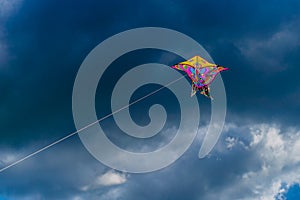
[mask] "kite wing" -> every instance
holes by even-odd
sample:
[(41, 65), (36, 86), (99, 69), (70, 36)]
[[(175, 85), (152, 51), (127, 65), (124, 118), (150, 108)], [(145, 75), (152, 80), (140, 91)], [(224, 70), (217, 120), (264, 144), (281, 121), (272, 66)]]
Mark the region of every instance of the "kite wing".
[(187, 73), (187, 74), (190, 78), (194, 77), (194, 76), (196, 72), (194, 67), (186, 64), (182, 64), (181, 63), (177, 64), (171, 67), (178, 70), (183, 71), (186, 73)]
[(214, 79), (216, 78), (217, 74), (221, 72), (222, 70), (223, 72), (223, 69), (219, 69), (219, 68), (214, 66), (212, 67), (205, 67), (200, 69), (199, 72), (199, 76), (201, 76), (201, 78), (199, 78), (199, 79), (203, 85), (207, 85), (211, 84)]
[(199, 87), (201, 87), (205, 85), (201, 83), (204, 81), (200, 80), (202, 78), (199, 73), (200, 72), (196, 73), (197, 68), (196, 70), (193, 66), (192, 66), (185, 64), (183, 64), (179, 63), (179, 64), (172, 66), (172, 68), (180, 70), (185, 72), (196, 86)]

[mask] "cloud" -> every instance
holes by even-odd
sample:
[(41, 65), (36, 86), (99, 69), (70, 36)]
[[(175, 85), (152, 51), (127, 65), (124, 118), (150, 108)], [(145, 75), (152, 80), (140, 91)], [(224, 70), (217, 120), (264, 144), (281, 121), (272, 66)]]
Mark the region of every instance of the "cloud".
[(7, 60), (8, 58), (7, 42), (5, 36), (6, 31), (5, 28), (5, 24), (7, 20), (20, 6), (23, 0), (0, 0), (0, 68), (2, 67)]
[[(207, 158), (199, 160), (197, 156), (203, 137), (199, 137), (183, 157), (167, 168), (153, 173), (126, 176), (122, 178), (123, 174), (115, 175), (114, 182), (125, 183), (105, 186), (103, 177), (108, 169), (91, 157), (78, 141), (71, 145), (67, 141), (32, 158), (0, 174), (0, 193), (6, 195), (7, 199), (131, 199), (188, 199), (192, 200), (205, 199), (256, 199), (271, 198), (282, 190), (281, 185), (284, 180), (288, 183), (299, 182), (299, 127), (289, 128), (273, 124), (258, 124), (253, 120), (237, 124), (242, 117), (240, 113), (245, 112), (248, 117), (256, 112), (266, 117), (267, 121), (279, 112), (279, 120), (293, 121), (291, 113), (297, 111), (299, 91), (293, 91), (293, 101), (283, 101), (284, 98), (278, 98), (278, 92), (284, 97), (296, 87), (298, 88), (296, 68), (291, 70), (298, 62), (297, 46), (299, 42), (298, 29), (299, 23), (290, 21), (289, 14), (299, 18), (299, 2), (277, 2), (271, 5), (259, 2), (239, 3), (228, 1), (216, 4), (207, 1), (185, 4), (174, 1), (170, 2), (138, 3), (130, 4), (126, 2), (117, 8), (111, 3), (95, 3), (88, 1), (84, 4), (71, 1), (60, 3), (60, 1), (26, 2), (26, 7), (5, 27), (1, 22), (12, 16), (22, 1), (0, 1), (0, 30), (0, 49), (0, 64), (5, 62), (11, 51), (15, 56), (15, 61), (10, 65), (14, 74), (20, 74), (11, 78), (13, 88), (4, 86), (8, 94), (17, 90), (18, 96), (11, 96), (4, 105), (2, 115), (2, 143), (28, 145), (28, 140), (51, 138), (73, 128), (70, 106), (70, 97), (77, 68), (91, 49), (101, 41), (115, 33), (138, 26), (159, 26), (176, 29), (191, 36), (202, 44), (210, 45), (215, 59), (227, 65), (232, 69), (230, 73), (224, 74), (224, 79), (227, 90), (229, 107), (231, 111), (235, 109), (238, 120), (229, 117), (226, 119), (236, 122), (227, 124), (218, 144)], [(31, 152), (39, 147), (37, 140), (33, 146), (23, 149), (14, 148), (9, 150), (0, 148), (1, 165), (5, 165), (26, 152)], [(252, 84), (248, 83), (256, 71), (269, 69), (279, 72), (286, 70), (286, 74), (279, 73), (277, 77), (256, 76)], [(290, 81), (287, 87), (279, 85), (277, 91), (273, 89), (278, 80)], [(82, 191), (83, 186), (89, 186), (88, 191)], [(159, 61), (170, 62), (166, 57)], [(78, 15), (74, 15), (79, 9), (83, 11)], [(176, 10), (185, 13), (178, 16)], [(212, 16), (210, 10), (218, 10)], [(116, 15), (110, 15), (112, 8)], [(146, 12), (154, 9), (160, 12)], [(288, 56), (294, 53), (294, 58)]]
[[(300, 161), (300, 130), (296, 127), (283, 127), (277, 124), (242, 124), (228, 123), (218, 143), (209, 156), (204, 159), (197, 159), (202, 136), (198, 136), (192, 146), (182, 157), (169, 167), (155, 172), (137, 175), (133, 174), (129, 175), (112, 170), (108, 170), (88, 154), (77, 139), (73, 139), (66, 144), (56, 146), (51, 150), (42, 153), (0, 174), (1, 193), (5, 194), (9, 192), (9, 199), (21, 199), (25, 197), (39, 199), (45, 198), (50, 199), (124, 199), (161, 199), (167, 196), (173, 199), (180, 199), (187, 196), (190, 200), (203, 199), (243, 199), (247, 200), (262, 199), (273, 199), (275, 195), (282, 193), (282, 183), (291, 185), (300, 181), (300, 171), (299, 167)], [(21, 155), (18, 151), (1, 149), (1, 159), (7, 163)], [(206, 127), (200, 128), (205, 132)], [(16, 189), (12, 193), (11, 187)]]
[(96, 183), (97, 184), (105, 186), (109, 186), (122, 184), (126, 182), (127, 181), (126, 176), (125, 174), (118, 173), (114, 171), (111, 170), (97, 178)]
[[(120, 195), (127, 199), (138, 199), (144, 197), (151, 199), (160, 199), (168, 195), (173, 199), (180, 199), (184, 197), (189, 197), (189, 199), (223, 199), (266, 200), (273, 199), (277, 194), (282, 193), (282, 184), (287, 183), (291, 184), (300, 181), (300, 163), (298, 146), (300, 137), (300, 132), (299, 128), (291, 127), (283, 127), (277, 124), (238, 124), (230, 123), (224, 128), (225, 132), (209, 157), (199, 160), (193, 158), (197, 156), (198, 144), (193, 146), (186, 154), (173, 165), (163, 170), (149, 174), (138, 176), (132, 175), (131, 180), (126, 185), (126, 190)], [(152, 185), (150, 192), (140, 192), (148, 185)]]
[(276, 200), (284, 200), (295, 199), (299, 199), (300, 191), (300, 187), (299, 183), (294, 183), (292, 184), (282, 184), (280, 191), (276, 197)]
[(8, 165), (8, 164), (13, 162), (17, 159), (18, 155), (17, 157), (14, 153), (8, 152), (3, 152), (3, 149), (1, 153), (0, 151), (0, 167), (5, 166), (3, 165)]
[(227, 144), (227, 148), (230, 149), (235, 146), (237, 142), (236, 138), (232, 137), (227, 137), (225, 140), (225, 141)]
[(290, 128), (286, 130), (282, 130), (278, 125), (270, 124), (258, 124), (248, 126), (252, 139), (248, 147), (250, 151), (257, 153), (257, 158), (261, 163), (258, 169), (248, 171), (242, 174), (241, 179), (238, 183), (241, 187), (250, 187), (253, 195), (253, 197), (246, 197), (242, 199), (259, 199), (264, 200), (273, 199), (277, 194), (282, 192), (280, 188), (283, 183), (287, 183), (291, 184), (300, 181), (300, 170), (299, 166), (300, 162), (300, 149), (299, 147), (300, 131), (294, 128)]
[[(108, 191), (99, 197), (99, 199), (108, 200), (115, 200), (124, 199), (120, 197), (122, 197), (122, 193), (125, 192), (120, 188), (115, 188), (108, 190)], [(96, 200), (96, 198), (94, 199)]]
[(96, 189), (102, 186), (111, 186), (123, 184), (127, 181), (127, 177), (126, 174), (122, 173), (119, 173), (113, 170), (111, 170), (105, 173), (100, 176), (96, 177), (96, 178), (93, 182), (93, 183), (82, 187), (83, 192), (84, 191), (87, 191), (92, 189)]
[(269, 71), (282, 71), (292, 66), (287, 64), (287, 60), (286, 59), (287, 55), (291, 53), (297, 49), (300, 43), (299, 30), (299, 21), (292, 21), (288, 23), (290, 24), (285, 24), (278, 30), (269, 35), (262, 37), (257, 37), (257, 36), (245, 38), (237, 42), (236, 41), (236, 45), (248, 61), (256, 70)]
[(23, 0), (0, 0), (0, 17), (5, 17), (9, 16), (12, 12), (16, 11), (16, 9), (18, 9), (20, 5)]
[[(71, 199), (76, 196), (80, 196), (84, 193), (81, 189), (82, 185), (87, 185), (106, 170), (106, 167), (91, 157), (78, 140), (76, 137), (64, 142), (61, 146), (57, 145), (53, 148), (38, 154), (25, 161), (0, 173), (0, 194), (4, 196), (7, 199), (25, 199), (26, 196), (29, 199)], [(12, 162), (23, 157), (36, 150), (41, 148), (41, 144), (46, 143), (40, 141), (28, 146), (27, 148), (15, 149), (1, 147), (0, 152), (0, 159), (4, 162), (0, 165), (3, 167)]]

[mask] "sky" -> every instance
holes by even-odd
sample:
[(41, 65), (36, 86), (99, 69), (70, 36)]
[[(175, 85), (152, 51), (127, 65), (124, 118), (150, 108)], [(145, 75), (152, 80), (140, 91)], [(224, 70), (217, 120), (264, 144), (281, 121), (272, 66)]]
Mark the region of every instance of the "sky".
[[(121, 172), (110, 168), (102, 164), (90, 155), (76, 135), (0, 173), (0, 200), (37, 199), (68, 199), (72, 200), (91, 199), (111, 200), (170, 199), (208, 200), (213, 199), (269, 200), (300, 199), (300, 127), (298, 121), (300, 114), (300, 105), (298, 100), (300, 96), (299, 70), (300, 56), (300, 2), (296, 0), (284, 1), (274, 0), (258, 1), (213, 0), (188, 1), (171, 0), (135, 1), (102, 1), (88, 0), (84, 1), (32, 0), (0, 0), (0, 168), (4, 167), (25, 156), (76, 130), (72, 113), (72, 95), (75, 78), (82, 62), (94, 47), (111, 36), (126, 30), (142, 27), (161, 27), (176, 30), (189, 36), (203, 46), (215, 62), (231, 69), (222, 73), (227, 98), (227, 116), (222, 134), (212, 152), (202, 160), (197, 156), (210, 115), (210, 101), (199, 95), (196, 97), (201, 105), (201, 121), (198, 135), (189, 149), (173, 164), (165, 168), (154, 172), (138, 174)], [(135, 66), (155, 61), (169, 66), (184, 60), (172, 53), (153, 49), (145, 49), (131, 52), (122, 56), (112, 63), (103, 79), (106, 87), (97, 89), (96, 99), (97, 115), (102, 116), (110, 112), (110, 97), (113, 86), (121, 75)], [(168, 114), (168, 120), (159, 138), (147, 142), (147, 148), (154, 149), (169, 139), (177, 128), (180, 115), (178, 104), (169, 90), (164, 90), (133, 106), (131, 116), (137, 124), (142, 125), (149, 123), (148, 109), (153, 103), (160, 103), (165, 106)], [(139, 150), (144, 141), (131, 140), (122, 133), (113, 119), (110, 118), (100, 123), (108, 133), (109, 138), (123, 147)], [(144, 85), (133, 95), (133, 99), (157, 89), (157, 85)]]

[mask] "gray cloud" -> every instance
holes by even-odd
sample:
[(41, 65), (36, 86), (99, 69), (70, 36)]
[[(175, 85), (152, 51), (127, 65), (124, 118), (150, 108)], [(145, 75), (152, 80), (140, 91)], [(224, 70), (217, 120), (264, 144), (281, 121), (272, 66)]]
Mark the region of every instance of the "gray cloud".
[[(261, 124), (238, 126), (233, 124), (228, 129), (210, 157), (202, 160), (195, 160), (197, 150), (193, 149), (181, 159), (171, 167), (158, 172), (144, 175), (132, 176), (133, 182), (129, 182), (123, 195), (124, 199), (138, 199), (146, 197), (152, 199), (181, 199), (185, 197), (189, 197), (189, 199), (272, 199), (280, 190), (282, 183), (293, 183), (299, 181), (299, 160), (296, 152), (300, 135), (299, 130), (294, 128), (282, 129), (278, 125), (270, 124)], [(237, 141), (236, 144), (231, 146), (231, 150), (228, 150), (225, 142), (227, 137), (233, 137)], [(282, 170), (286, 168), (291, 168), (288, 170)], [(164, 180), (168, 180), (167, 184)]]
[(299, 30), (299, 21), (293, 21), (289, 24), (285, 24), (277, 31), (267, 38), (262, 38), (258, 39), (254, 37), (255, 38), (245, 38), (237, 44), (243, 56), (245, 56), (248, 61), (253, 67), (259, 71), (261, 70), (272, 73), (275, 71), (281, 71), (285, 70), (291, 66), (286, 61), (287, 55), (291, 53), (297, 49), (300, 43)]
[(1, 17), (7, 16), (11, 14), (11, 12), (16, 11), (16, 10), (20, 5), (22, 1), (23, 0), (11, 0), (13, 1), (5, 0), (1, 0), (0, 2), (0, 6), (1, 10), (0, 8)]
[[(188, 196), (190, 200), (199, 199), (272, 199), (280, 190), (283, 183), (291, 184), (299, 182), (300, 145), (300, 130), (296, 127), (284, 127), (274, 124), (254, 124), (241, 126), (230, 122), (225, 128), (225, 132), (212, 153), (207, 158), (199, 160), (197, 156), (199, 148), (199, 137), (182, 158), (169, 167), (154, 173), (125, 175), (108, 169), (93, 159), (82, 147), (77, 138), (70, 140), (63, 145), (59, 145), (54, 148), (16, 166), (0, 174), (1, 194), (8, 194), (16, 190), (7, 199), (17, 199), (23, 197), (38, 199), (112, 199), (167, 199), (181, 199)], [(2, 161), (8, 163), (4, 159), (21, 153), (6, 150), (2, 152)], [(235, 143), (228, 148), (228, 138), (234, 138)]]

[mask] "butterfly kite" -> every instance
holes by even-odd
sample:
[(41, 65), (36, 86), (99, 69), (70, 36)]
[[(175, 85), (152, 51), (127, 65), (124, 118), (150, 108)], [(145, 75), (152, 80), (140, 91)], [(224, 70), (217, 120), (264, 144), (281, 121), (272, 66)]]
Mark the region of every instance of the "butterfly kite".
[(191, 97), (195, 95), (198, 90), (201, 94), (207, 97), (212, 99), (209, 86), (215, 78), (219, 72), (224, 71), (229, 69), (218, 65), (210, 63), (203, 58), (199, 56), (194, 56), (194, 57), (186, 61), (178, 63), (178, 64), (172, 66), (172, 68), (180, 70), (185, 72), (192, 81), (192, 88)]

